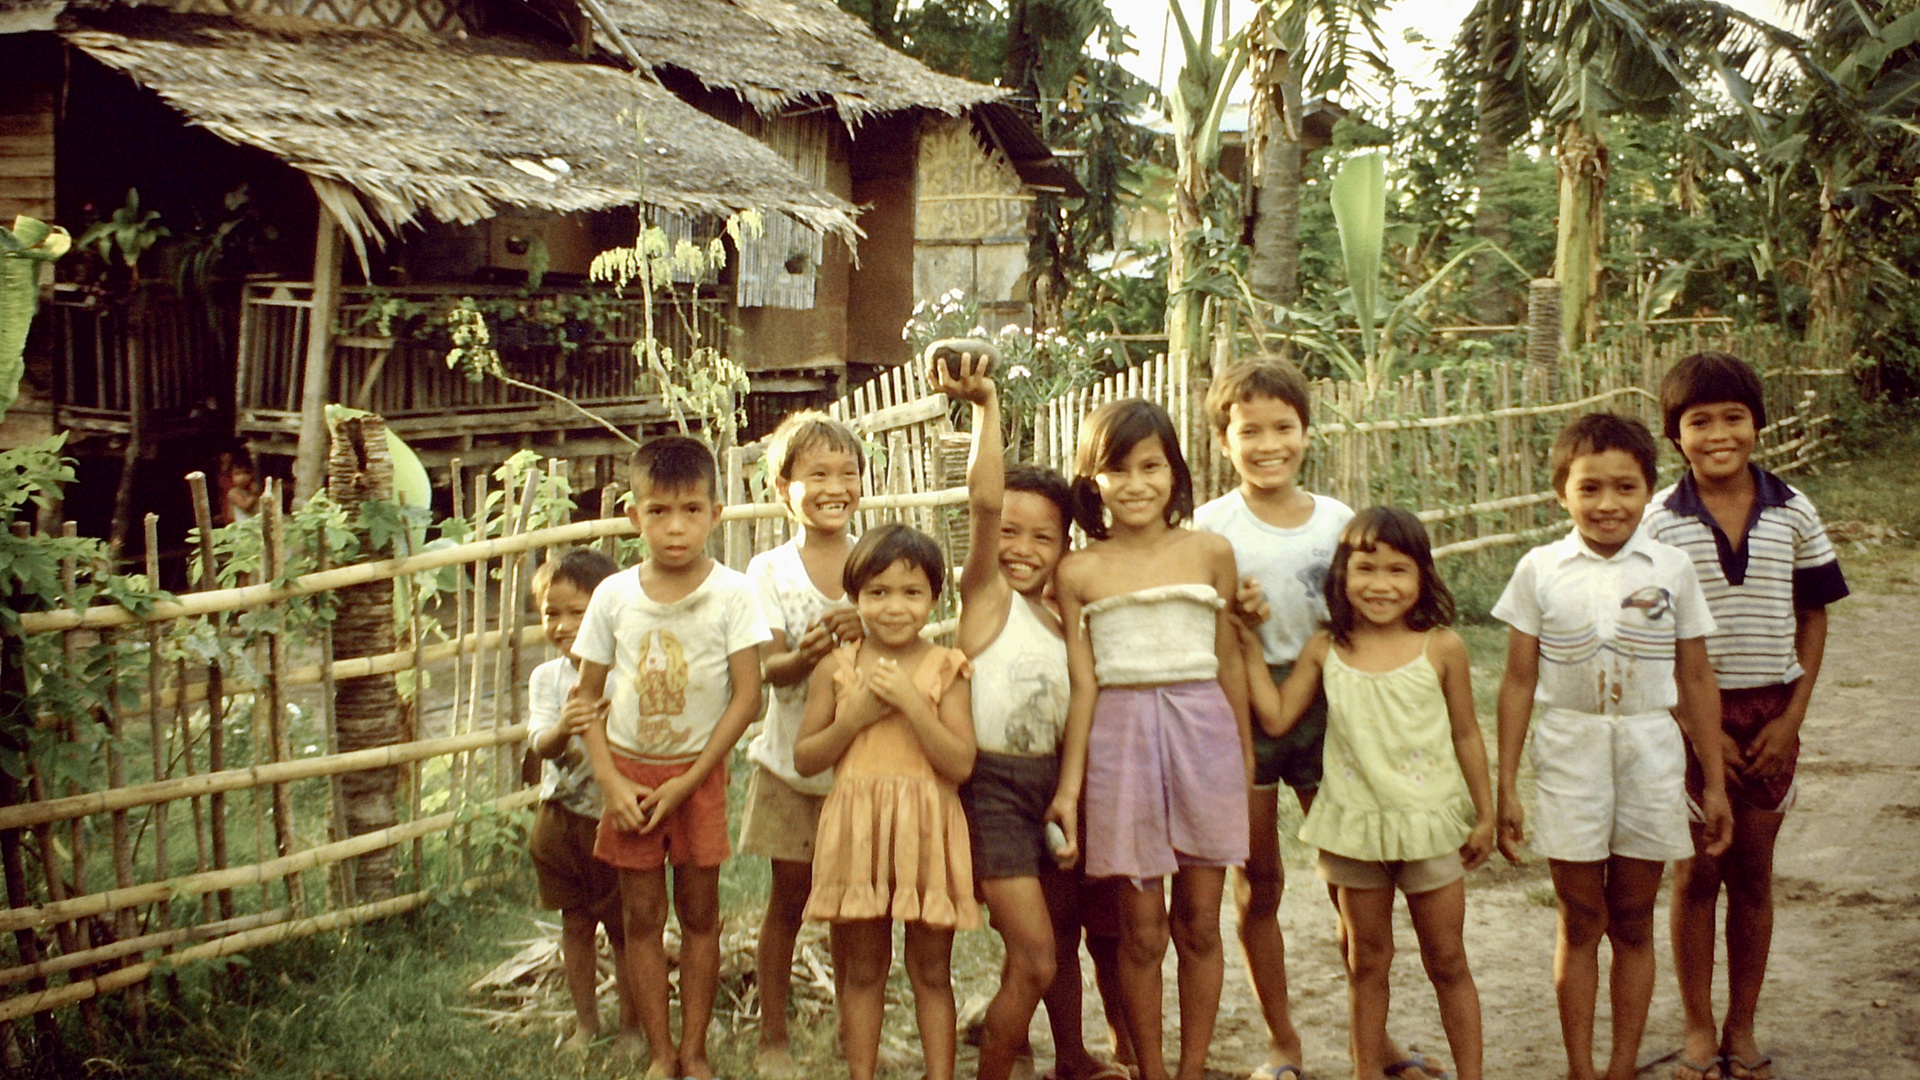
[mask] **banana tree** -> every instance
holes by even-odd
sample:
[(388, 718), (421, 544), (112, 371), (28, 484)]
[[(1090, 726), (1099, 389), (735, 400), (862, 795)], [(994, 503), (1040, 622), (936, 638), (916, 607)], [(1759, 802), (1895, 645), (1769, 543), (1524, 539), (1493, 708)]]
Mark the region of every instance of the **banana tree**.
[(1201, 17), (1197, 33), (1178, 0), (1169, 0), (1171, 15), (1180, 35), (1185, 61), (1167, 101), (1174, 130), (1177, 170), (1170, 212), (1169, 298), (1167, 316), (1170, 361), (1185, 366), (1196, 382), (1204, 382), (1212, 374), (1207, 346), (1206, 291), (1198, 286), (1202, 279), (1218, 276), (1220, 258), (1207, 236), (1221, 145), (1220, 122), (1232, 90), (1248, 60), (1245, 32), (1226, 33), (1227, 0), (1199, 0)]
[(23, 215), (17, 216), (11, 229), (0, 227), (0, 420), (18, 397), (19, 384), (24, 372), (24, 350), (27, 333), (37, 308), (40, 267), (61, 257), (71, 248), (71, 239), (65, 230)]

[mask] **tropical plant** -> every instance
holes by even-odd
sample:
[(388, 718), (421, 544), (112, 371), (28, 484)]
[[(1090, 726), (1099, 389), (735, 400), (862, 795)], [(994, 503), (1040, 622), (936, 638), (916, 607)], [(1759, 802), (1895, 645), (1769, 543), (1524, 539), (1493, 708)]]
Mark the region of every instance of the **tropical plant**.
[(1218, 291), (1225, 249), (1237, 244), (1238, 229), (1226, 227), (1238, 218), (1238, 207), (1224, 198), (1218, 172), (1221, 143), (1220, 124), (1234, 86), (1248, 61), (1246, 31), (1227, 33), (1227, 0), (1198, 0), (1200, 20), (1196, 29), (1179, 0), (1169, 0), (1170, 11), (1179, 35), (1185, 60), (1166, 102), (1174, 133), (1177, 168), (1169, 212), (1170, 244), (1167, 327), (1170, 362), (1185, 366), (1199, 383), (1210, 378), (1208, 288)]
[(24, 373), (24, 351), (27, 334), (38, 305), (40, 267), (61, 257), (70, 249), (71, 239), (64, 229), (23, 215), (17, 216), (11, 229), (0, 227), (0, 420), (4, 417), (18, 396), (19, 383)]

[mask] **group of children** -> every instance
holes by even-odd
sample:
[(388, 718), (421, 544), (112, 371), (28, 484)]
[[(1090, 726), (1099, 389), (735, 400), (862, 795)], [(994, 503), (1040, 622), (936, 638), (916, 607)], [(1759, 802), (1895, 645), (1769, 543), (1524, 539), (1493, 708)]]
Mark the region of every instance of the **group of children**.
[[(928, 1080), (952, 1080), (957, 1027), (949, 964), (954, 931), (978, 926), (982, 901), (1006, 945), (1006, 972), (985, 1016), (978, 1075), (1006, 1080), (1039, 1002), (1047, 1003), (1059, 1080), (1164, 1079), (1161, 970), (1168, 944), (1179, 954), (1179, 1080), (1200, 1080), (1225, 975), (1220, 911), (1228, 886), (1271, 1044), (1254, 1080), (1300, 1078), (1302, 1042), (1288, 1017), (1277, 827), (1280, 785), (1297, 797), (1334, 906), (1349, 992), (1354, 1077), (1423, 1080), (1445, 1075), (1386, 1034), (1394, 891), (1405, 892), (1458, 1076), (1482, 1076), (1480, 1005), (1463, 944), (1466, 872), (1525, 843), (1549, 859), (1559, 912), (1554, 978), (1572, 1080), (1631, 1078), (1654, 983), (1653, 902), (1666, 862), (1679, 861), (1671, 929), (1688, 1033), (1673, 1074), (1681, 1080), (1770, 1077), (1752, 1027), (1771, 932), (1770, 862), (1824, 638), (1824, 607), (1847, 592), (1816, 512), (1802, 494), (1748, 462), (1766, 418), (1759, 378), (1737, 358), (1707, 352), (1680, 362), (1661, 386), (1666, 432), (1689, 464), (1680, 483), (1656, 494), (1656, 441), (1639, 421), (1598, 413), (1571, 422), (1552, 447), (1553, 481), (1573, 530), (1524, 556), (1493, 613), (1512, 628), (1499, 701), (1497, 774), (1490, 775), (1451, 599), (1417, 515), (1394, 507), (1353, 510), (1297, 486), (1311, 422), (1304, 379), (1282, 360), (1240, 364), (1218, 374), (1205, 402), (1214, 435), (1242, 483), (1198, 509), (1171, 417), (1141, 399), (1109, 403), (1084, 420), (1072, 478), (1003, 460), (991, 357), (952, 348), (929, 357), (938, 387), (973, 408), (969, 543), (954, 649), (922, 634), (950, 574), (931, 538), (899, 524), (850, 535), (864, 460), (855, 434), (820, 412), (790, 416), (768, 441), (769, 477), (800, 531), (738, 574), (704, 554), (720, 510), (712, 454), (685, 436), (653, 439), (634, 456), (632, 517), (649, 555), (624, 572), (596, 553), (574, 552), (544, 567), (535, 584), (548, 638), (564, 655), (532, 673), (531, 750), (547, 763), (532, 842), (543, 904), (560, 909), (578, 1045), (598, 1036), (593, 937), (604, 923), (616, 952), (623, 1020), (615, 1048), (650, 1055), (650, 1077), (710, 1079), (705, 1039), (718, 977), (718, 870), (728, 855), (726, 760), (773, 690), (750, 760), (740, 851), (772, 860), (772, 889), (757, 947), (761, 1076), (797, 1076), (785, 1020), (795, 938), (804, 919), (828, 922), (842, 1054), (853, 1080), (876, 1074), (895, 920), (901, 922)], [(1094, 1057), (1080, 1035), (1082, 931), (1115, 1035), (1115, 1064)], [(1603, 1074), (1591, 1060), (1600, 936), (1611, 940), (1612, 1052)], [(1711, 1003), (1716, 903), (1726, 885), (1730, 1011), (1717, 1028)], [(669, 864), (680, 943), (681, 1037), (670, 1035), (665, 929)], [(1517, 766), (1532, 729), (1533, 815), (1522, 811)]]

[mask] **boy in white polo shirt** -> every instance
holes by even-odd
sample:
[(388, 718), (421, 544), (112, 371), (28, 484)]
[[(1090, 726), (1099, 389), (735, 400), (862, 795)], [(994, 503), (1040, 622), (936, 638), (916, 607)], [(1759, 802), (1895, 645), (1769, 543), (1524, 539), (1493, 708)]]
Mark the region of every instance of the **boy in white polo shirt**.
[[(1824, 654), (1827, 606), (1849, 592), (1818, 512), (1806, 496), (1749, 461), (1766, 418), (1762, 381), (1749, 365), (1726, 353), (1705, 352), (1685, 357), (1666, 374), (1660, 388), (1665, 433), (1690, 466), (1678, 483), (1654, 495), (1644, 529), (1691, 556), (1718, 628), (1706, 642), (1719, 684), (1727, 784), (1735, 822), (1732, 844), (1720, 858), (1702, 851), (1676, 869), (1671, 915), (1673, 945), (1687, 1032), (1674, 1075), (1681, 1080), (1713, 1078), (1718, 1057), (1729, 1080), (1771, 1080), (1771, 1060), (1758, 1046), (1753, 1029), (1757, 1002), (1765, 977), (1773, 920), (1771, 887), (1774, 841), (1795, 798), (1799, 733)], [(1728, 1002), (1724, 1027), (1715, 1027), (1712, 998), (1716, 907), (1723, 882), (1727, 893)], [(1688, 792), (1700, 790), (1704, 774), (1698, 762), (1689, 761)]]
[[(1575, 527), (1565, 539), (1531, 550), (1520, 562), (1492, 614), (1511, 626), (1507, 666), (1499, 698), (1499, 842), (1504, 855), (1517, 863), (1525, 818), (1516, 790), (1519, 760), (1536, 700), (1543, 708), (1533, 731), (1532, 762), (1536, 785), (1533, 849), (1549, 858), (1559, 914), (1555, 968), (1557, 997), (1571, 1080), (1633, 1080), (1654, 979), (1653, 909), (1665, 862), (1693, 856), (1684, 785), (1686, 754), (1676, 716), (1685, 726), (1706, 773), (1701, 801), (1703, 844), (1715, 854), (1728, 846), (1732, 824), (1720, 763), (1719, 698), (1704, 638), (1715, 629), (1691, 560), (1683, 552), (1654, 541), (1639, 527), (1656, 478), (1657, 445), (1640, 421), (1597, 412), (1575, 419), (1558, 435), (1550, 456), (1554, 486)], [(1603, 933), (1613, 946), (1611, 1061), (1602, 1075), (1592, 1061), (1593, 1021), (1599, 979), (1598, 944)]]

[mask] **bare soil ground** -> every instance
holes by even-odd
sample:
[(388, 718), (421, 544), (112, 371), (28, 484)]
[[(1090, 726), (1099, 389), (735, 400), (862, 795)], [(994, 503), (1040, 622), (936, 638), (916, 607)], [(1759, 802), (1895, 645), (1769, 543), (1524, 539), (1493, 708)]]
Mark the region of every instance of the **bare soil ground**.
[[(1911, 1074), (1920, 1066), (1920, 728), (1913, 723), (1920, 700), (1920, 604), (1912, 595), (1858, 594), (1833, 608), (1826, 663), (1804, 728), (1799, 801), (1778, 841), (1774, 953), (1759, 1018), (1759, 1036), (1781, 1080), (1871, 1080)], [(1482, 1002), (1489, 1078), (1545, 1078), (1565, 1076), (1551, 977), (1555, 916), (1544, 860), (1517, 867), (1498, 866), (1470, 876), (1466, 940)], [(1324, 1080), (1348, 1076), (1346, 999), (1325, 889), (1307, 870), (1291, 869), (1282, 910), (1294, 1020), (1303, 1035), (1308, 1075)], [(1231, 907), (1222, 912), (1229, 959), (1228, 981), (1209, 1064), (1220, 1076), (1241, 1077), (1264, 1060), (1265, 1033), (1235, 942)], [(1404, 905), (1399, 908), (1391, 1032), (1444, 1063), (1450, 1058)], [(1662, 937), (1659, 978), (1640, 1060), (1649, 1061), (1680, 1045), (1681, 1017), (1665, 938), (1665, 894), (1657, 916)], [(1170, 952), (1166, 972), (1169, 1059), (1177, 1048), (1175, 972)], [(1097, 1000), (1088, 989), (1089, 1044), (1105, 1046)], [(1609, 1018), (1602, 987), (1596, 1052), (1604, 1062)], [(1032, 1028), (1042, 1065), (1051, 1057), (1042, 1016)], [(1724, 957), (1715, 999), (1724, 1008)], [(1499, 675), (1476, 670), (1476, 682)]]

